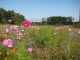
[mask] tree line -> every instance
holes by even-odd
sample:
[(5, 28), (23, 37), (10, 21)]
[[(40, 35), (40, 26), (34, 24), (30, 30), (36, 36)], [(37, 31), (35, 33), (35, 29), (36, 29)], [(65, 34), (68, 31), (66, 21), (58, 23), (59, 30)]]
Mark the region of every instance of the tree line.
[(42, 18), (42, 22), (32, 22), (32, 25), (69, 25), (78, 24), (78, 22), (73, 22), (74, 18), (70, 16), (68, 17), (56, 16), (52, 16), (47, 18)]
[(46, 24), (44, 23), (48, 24), (53, 25), (59, 24), (66, 25), (72, 25), (73, 23), (74, 17), (73, 19), (70, 15), (70, 17), (65, 17), (57, 16), (54, 16), (50, 17), (46, 18), (48, 19), (42, 18), (42, 24)]
[(0, 8), (0, 23), (4, 24), (8, 24), (8, 21), (9, 19), (13, 21), (12, 22), (11, 24), (21, 24), (22, 22), (25, 18), (22, 14), (14, 12), (14, 10), (8, 10), (8, 11), (3, 8)]
[[(0, 23), (4, 24), (8, 24), (8, 21), (9, 19), (13, 21), (12, 22), (11, 24), (21, 24), (22, 22), (25, 18), (22, 14), (18, 13), (17, 13), (13, 10), (8, 10), (8, 11), (3, 8), (0, 8)], [(73, 22), (74, 18), (70, 16), (69, 17), (55, 16), (51, 16), (47, 18), (45, 19), (46, 18), (42, 18), (42, 22), (33, 22), (30, 24), (35, 25), (45, 25), (43, 24), (50, 25), (57, 25), (55, 24), (60, 25), (58, 24), (65, 25), (71, 25), (75, 22)]]

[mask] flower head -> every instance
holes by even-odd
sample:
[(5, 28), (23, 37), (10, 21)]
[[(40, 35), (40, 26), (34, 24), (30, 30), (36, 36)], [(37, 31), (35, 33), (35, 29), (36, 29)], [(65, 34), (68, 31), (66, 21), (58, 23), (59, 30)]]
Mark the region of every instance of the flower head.
[(80, 33), (80, 30), (78, 30), (78, 33)]
[(13, 22), (11, 21), (13, 20), (8, 20), (9, 23)]
[(29, 21), (25, 20), (22, 22), (22, 23), (25, 28), (29, 27), (31, 25)]
[(38, 27), (37, 29), (39, 29)]
[(3, 52), (0, 52), (0, 56), (2, 53)]
[(32, 52), (33, 49), (30, 47), (26, 50), (29, 52)]
[(20, 40), (22, 36), (22, 34), (20, 33), (17, 34), (17, 39), (19, 39)]
[(16, 49), (14, 48), (10, 50), (12, 51), (10, 52), (15, 53), (16, 51)]
[(18, 49), (19, 47), (18, 46), (14, 46), (14, 49)]
[(13, 48), (13, 41), (10, 39), (6, 39), (3, 41), (3, 45), (11, 48), (12, 46)]
[(23, 29), (22, 31), (24, 31)]
[(2, 41), (2, 37), (0, 37), (0, 43)]
[(18, 26), (14, 26), (14, 31), (19, 32), (20, 32)]
[(3, 60), (7, 60), (9, 59), (5, 57), (5, 59)]
[(6, 52), (6, 55), (9, 55), (9, 52)]
[(60, 28), (59, 27), (55, 27), (55, 30), (60, 30)]
[(4, 32), (8, 33), (10, 30), (10, 28), (6, 28), (6, 31)]
[(67, 30), (71, 31), (73, 29), (70, 28)]
[(3, 38), (7, 38), (7, 34), (5, 34), (1, 37)]

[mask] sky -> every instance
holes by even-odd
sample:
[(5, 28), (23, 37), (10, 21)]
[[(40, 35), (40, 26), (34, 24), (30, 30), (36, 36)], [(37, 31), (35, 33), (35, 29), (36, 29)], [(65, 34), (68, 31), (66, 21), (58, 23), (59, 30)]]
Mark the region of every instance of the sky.
[(79, 19), (79, 14), (80, 0), (0, 0), (0, 8), (4, 8), (6, 10), (13, 10), (17, 13), (19, 13), (25, 16), (26, 19), (31, 22), (41, 22), (42, 20), (42, 18), (47, 18), (51, 16), (66, 16), (64, 17), (72, 16), (74, 19), (74, 21), (78, 21)]

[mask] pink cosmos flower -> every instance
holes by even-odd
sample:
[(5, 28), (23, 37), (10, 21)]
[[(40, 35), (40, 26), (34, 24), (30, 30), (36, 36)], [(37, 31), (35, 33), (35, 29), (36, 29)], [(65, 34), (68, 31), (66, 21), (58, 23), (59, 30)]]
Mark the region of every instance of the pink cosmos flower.
[(55, 30), (60, 30), (60, 28), (59, 27), (55, 27)]
[(14, 26), (14, 29), (15, 31), (18, 30), (18, 26)]
[(80, 30), (78, 30), (78, 33), (80, 33)]
[(25, 28), (29, 27), (31, 25), (29, 21), (25, 20), (22, 22), (22, 23)]
[(13, 20), (8, 20), (9, 23), (13, 22), (11, 21)]
[(6, 31), (4, 32), (8, 33), (11, 29), (10, 28), (6, 28)]
[(3, 45), (11, 48), (12, 46), (13, 48), (13, 41), (10, 39), (6, 39), (3, 41)]
[(22, 36), (22, 34), (20, 33), (17, 34), (17, 39), (20, 40)]
[(30, 47), (26, 50), (29, 52), (32, 52), (33, 49)]
[(18, 28), (18, 26), (14, 26), (14, 32), (15, 30), (18, 34), (20, 32)]

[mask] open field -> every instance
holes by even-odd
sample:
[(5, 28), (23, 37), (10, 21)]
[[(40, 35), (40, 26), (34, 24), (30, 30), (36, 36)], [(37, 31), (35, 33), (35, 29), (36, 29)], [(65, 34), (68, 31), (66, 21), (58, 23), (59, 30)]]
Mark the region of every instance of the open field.
[[(11, 26), (7, 25), (0, 25), (0, 60), (80, 60), (80, 31), (78, 27), (78, 29), (74, 28), (73, 28), (70, 26), (32, 26), (26, 29), (25, 30), (23, 26), (17, 27), (22, 35), (18, 36), (18, 37), (22, 36), (21, 37), (19, 40), (17, 37), (18, 32), (15, 30), (14, 29), (15, 26), (11, 25), (13, 26), (9, 25)], [(5, 39), (11, 39), (13, 42), (12, 47), (3, 46), (5, 45), (3, 43)], [(7, 35), (5, 32), (5, 31), (7, 27), (11, 27), (11, 28), (8, 34)], [(6, 34), (6, 35), (5, 37), (5, 34)], [(2, 37), (2, 41), (1, 39)]]

